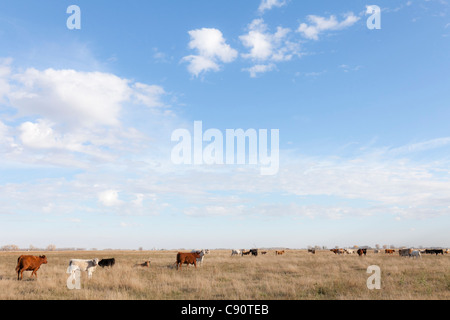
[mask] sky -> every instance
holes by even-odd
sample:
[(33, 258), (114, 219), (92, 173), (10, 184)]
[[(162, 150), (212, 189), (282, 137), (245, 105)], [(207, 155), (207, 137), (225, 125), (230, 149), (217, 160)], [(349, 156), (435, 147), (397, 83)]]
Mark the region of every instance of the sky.
[[(441, 247), (450, 247), (450, 131), (448, 123), (450, 116), (450, 4), (449, 0), (303, 1), (284, 0), (208, 1), (93, 1), (9, 0), (0, 2), (0, 246), (14, 244), (22, 248), (49, 246), (106, 249), (241, 248), (325, 246), (329, 248), (371, 245)], [(227, 131), (240, 129), (255, 136), (246, 140), (243, 163), (238, 161), (239, 145), (227, 150)], [(270, 174), (262, 173), (269, 163), (273, 166)], [(236, 158), (224, 159), (234, 151)], [(255, 149), (256, 163), (250, 160)], [(177, 155), (188, 160), (179, 163)], [(380, 11), (367, 10), (375, 5)]]

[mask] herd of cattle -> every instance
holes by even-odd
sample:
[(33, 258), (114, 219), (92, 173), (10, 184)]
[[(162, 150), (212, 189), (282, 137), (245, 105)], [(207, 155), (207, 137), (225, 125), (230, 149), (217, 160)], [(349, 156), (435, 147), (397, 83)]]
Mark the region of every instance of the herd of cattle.
[[(437, 255), (446, 253), (446, 254), (450, 253), (450, 249), (425, 249), (423, 250), (413, 249), (398, 249), (399, 256), (406, 256), (416, 258), (421, 257), (422, 254), (433, 254)], [(360, 256), (367, 255), (367, 248), (361, 248), (359, 249), (331, 249), (330, 251), (336, 254), (352, 254), (356, 253)], [(393, 255), (397, 251), (394, 249), (384, 249), (385, 254)], [(374, 249), (374, 253), (381, 253), (384, 251), (379, 249)], [(315, 249), (308, 249), (308, 252), (315, 254)]]
[[(69, 264), (67, 269), (67, 273), (72, 274), (78, 271), (86, 271), (90, 279), (97, 266), (104, 267), (113, 267), (115, 264), (115, 258), (101, 259), (95, 258), (93, 259), (70, 259)], [(47, 259), (45, 255), (40, 256), (22, 255), (17, 259), (17, 265), (15, 269), (17, 273), (18, 280), (22, 280), (24, 271), (32, 271), (31, 278), (34, 274), (37, 279), (37, 272), (42, 264), (47, 264)], [(191, 264), (197, 267), (197, 263), (202, 265), (204, 256), (210, 253), (209, 249), (203, 249), (199, 250), (192, 250), (190, 253), (178, 252), (176, 256), (176, 268), (180, 270), (183, 264), (189, 265)], [(446, 254), (450, 253), (450, 249), (427, 249), (423, 250), (407, 249), (398, 249), (399, 256), (406, 256), (414, 258), (421, 258), (422, 254)], [(356, 254), (362, 256), (367, 254), (367, 249), (331, 249), (330, 251), (337, 255), (346, 254)], [(242, 250), (236, 249), (232, 249), (231, 256), (242, 256), (247, 255), (258, 256), (258, 249)], [(150, 267), (150, 259), (142, 263), (133, 265), (135, 267)], [(385, 254), (393, 255), (397, 250), (394, 249), (384, 249)], [(286, 252), (283, 250), (275, 250), (275, 255), (282, 255)], [(316, 254), (316, 249), (308, 249), (308, 253)], [(382, 253), (383, 250), (374, 249), (374, 253)], [(262, 255), (267, 254), (267, 251), (260, 251)]]

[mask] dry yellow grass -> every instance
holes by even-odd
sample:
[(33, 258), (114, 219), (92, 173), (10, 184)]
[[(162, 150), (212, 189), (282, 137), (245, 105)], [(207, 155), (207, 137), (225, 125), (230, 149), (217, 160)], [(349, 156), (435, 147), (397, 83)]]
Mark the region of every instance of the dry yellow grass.
[[(396, 255), (375, 254), (370, 251), (365, 258), (354, 255), (337, 256), (328, 251), (320, 251), (313, 255), (305, 250), (287, 250), (285, 255), (277, 256), (270, 249), (267, 255), (230, 257), (231, 250), (213, 250), (205, 258), (203, 267), (183, 266), (183, 270), (178, 271), (173, 266), (177, 251), (96, 251), (50, 252), (0, 252), (0, 299), (23, 299), (56, 300), (60, 299), (101, 300), (137, 300), (141, 299), (156, 300), (284, 300), (341, 299), (375, 299), (379, 300), (392, 299), (429, 299), (448, 300), (450, 296), (450, 255), (439, 256), (423, 255), (421, 259), (416, 260)], [(69, 275), (65, 272), (70, 258), (105, 258), (115, 257), (116, 265), (111, 269), (97, 267), (91, 280), (84, 271), (81, 275), (81, 290), (69, 290), (65, 284)], [(15, 270), (17, 258), (21, 254), (47, 254), (48, 264), (40, 266), (37, 280), (28, 278), (32, 271), (24, 272), (24, 280), (18, 282)], [(371, 275), (365, 272), (370, 265), (378, 265), (381, 269), (381, 289), (369, 290), (366, 285), (367, 278)], [(134, 264), (143, 262), (148, 259), (152, 260), (150, 268), (133, 268)]]

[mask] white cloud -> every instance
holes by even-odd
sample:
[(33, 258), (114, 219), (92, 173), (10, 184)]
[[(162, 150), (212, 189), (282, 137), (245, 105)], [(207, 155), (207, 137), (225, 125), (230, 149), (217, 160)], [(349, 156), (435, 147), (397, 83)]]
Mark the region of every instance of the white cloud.
[(245, 68), (242, 70), (247, 71), (250, 73), (250, 77), (254, 78), (258, 76), (258, 74), (260, 74), (274, 70), (277, 67), (273, 64), (269, 64), (265, 65), (264, 64), (260, 65), (255, 65), (249, 68)]
[(262, 0), (258, 9), (258, 10), (260, 13), (264, 13), (266, 10), (270, 10), (274, 7), (281, 7), (285, 5), (287, 1), (283, 0)]
[(351, 12), (345, 15), (345, 19), (339, 22), (336, 17), (337, 16), (332, 15), (328, 18), (314, 15), (308, 15), (307, 18), (310, 24), (301, 23), (297, 31), (301, 33), (304, 37), (309, 39), (318, 40), (319, 38), (319, 34), (329, 30), (341, 30), (351, 26), (359, 20), (361, 19), (356, 16)]
[(185, 61), (189, 62), (188, 69), (188, 71), (192, 74), (196, 76), (203, 72), (212, 71), (219, 71), (220, 69), (219, 65), (211, 59), (202, 56), (194, 55), (190, 55), (183, 58), (183, 61)]
[(121, 205), (123, 202), (118, 197), (118, 191), (116, 190), (106, 190), (98, 194), (98, 200), (104, 205), (108, 207), (112, 207)]
[(11, 105), (19, 110), (19, 116), (39, 115), (53, 121), (75, 126), (117, 125), (122, 103), (130, 99), (131, 90), (128, 84), (128, 80), (120, 78), (112, 74), (97, 72), (81, 72), (73, 70), (62, 70), (48, 69), (41, 71), (31, 68), (22, 73), (13, 75), (16, 84), (8, 96)]
[(150, 85), (132, 81), (122, 78), (110, 73), (98, 72), (82, 72), (70, 69), (57, 70), (53, 69), (47, 69), (42, 71), (30, 68), (23, 72), (10, 75), (7, 83), (11, 86), (7, 94), (10, 105), (18, 111), (17, 117), (30, 116), (36, 116), (47, 119), (54, 123), (63, 124), (68, 127), (78, 128), (82, 127), (91, 128), (99, 126), (116, 126), (120, 124), (120, 116), (124, 103), (130, 102), (144, 105), (150, 107), (165, 107), (162, 98), (166, 93), (162, 87), (155, 85)]
[(135, 102), (140, 103), (146, 106), (151, 107), (163, 107), (166, 105), (161, 101), (161, 97), (166, 94), (165, 90), (160, 86), (156, 85), (149, 85), (137, 82), (133, 86), (133, 93), (135, 100)]
[(299, 43), (288, 40), (291, 32), (289, 28), (278, 27), (274, 33), (270, 33), (263, 19), (254, 19), (248, 26), (248, 33), (240, 36), (239, 38), (244, 46), (250, 49), (249, 53), (242, 54), (242, 57), (258, 63), (257, 64), (249, 68), (242, 69), (249, 72), (251, 77), (255, 77), (259, 73), (267, 72), (275, 69), (275, 62), (287, 61), (291, 60), (294, 56), (300, 56), (300, 48)]
[(295, 55), (299, 55), (299, 44), (288, 41), (288, 36), (291, 30), (287, 28), (277, 27), (276, 33), (268, 33), (268, 28), (263, 19), (255, 19), (248, 25), (249, 32), (246, 34), (239, 37), (245, 47), (250, 48), (250, 52), (242, 55), (243, 57), (258, 61), (264, 61), (268, 60), (275, 61), (286, 61), (291, 59)]
[(189, 62), (188, 71), (196, 76), (198, 76), (201, 72), (214, 71), (219, 71), (219, 62), (228, 63), (234, 61), (238, 54), (236, 50), (230, 47), (226, 42), (221, 31), (214, 28), (204, 28), (200, 29), (192, 30), (188, 32), (190, 36), (189, 48), (197, 51), (199, 55), (188, 55), (181, 60)]

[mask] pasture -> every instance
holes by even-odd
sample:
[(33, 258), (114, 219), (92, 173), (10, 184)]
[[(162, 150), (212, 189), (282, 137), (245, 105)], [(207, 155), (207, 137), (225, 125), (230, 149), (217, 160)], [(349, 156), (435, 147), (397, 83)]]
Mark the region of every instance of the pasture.
[[(231, 250), (211, 250), (211, 253), (205, 256), (203, 266), (184, 266), (180, 272), (174, 266), (177, 251), (92, 251), (0, 252), (0, 299), (55, 300), (141, 300), (304, 300), (318, 300), (361, 299), (366, 300), (427, 299), (450, 300), (450, 255), (422, 255), (422, 259), (414, 259), (397, 255), (375, 254), (369, 249), (367, 256), (349, 255), (336, 255), (328, 250), (318, 251), (314, 255), (304, 250), (285, 250), (284, 255), (276, 255), (274, 250), (268, 250), (266, 255), (231, 256)], [(70, 258), (90, 259), (95, 258), (116, 258), (116, 264), (111, 268), (97, 267), (90, 280), (85, 272), (81, 272), (81, 289), (68, 290), (66, 283), (69, 276), (66, 272)], [(31, 271), (26, 271), (22, 281), (18, 281), (15, 271), (17, 259), (21, 254), (46, 255), (49, 263), (41, 266), (37, 273), (38, 279), (30, 278)], [(369, 265), (378, 265), (381, 270), (381, 289), (368, 290), (366, 283), (369, 275), (366, 271)], [(150, 259), (150, 267), (133, 267)]]

